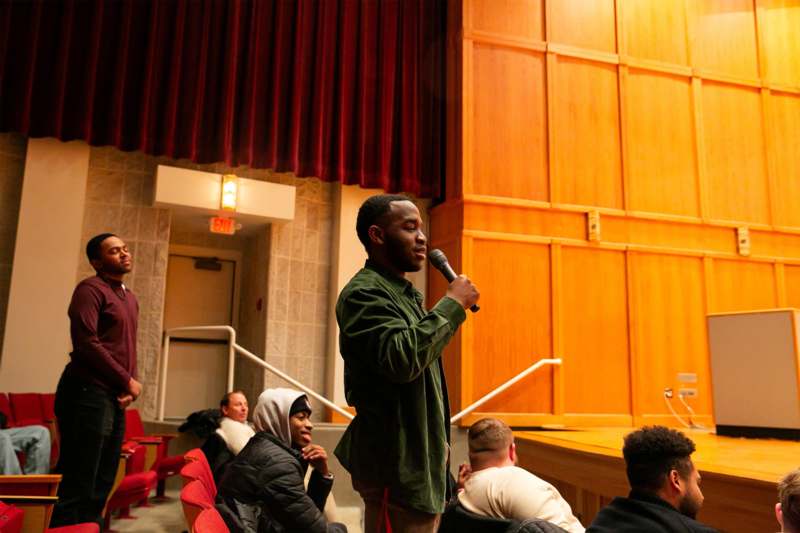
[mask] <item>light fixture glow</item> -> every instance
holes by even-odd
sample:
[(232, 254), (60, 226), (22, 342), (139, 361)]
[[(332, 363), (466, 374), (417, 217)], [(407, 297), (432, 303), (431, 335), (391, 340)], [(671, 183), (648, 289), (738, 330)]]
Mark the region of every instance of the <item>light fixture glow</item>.
[(222, 176), (221, 195), (220, 207), (224, 210), (234, 211), (236, 210), (238, 195), (238, 179), (236, 175), (232, 174), (227, 174)]

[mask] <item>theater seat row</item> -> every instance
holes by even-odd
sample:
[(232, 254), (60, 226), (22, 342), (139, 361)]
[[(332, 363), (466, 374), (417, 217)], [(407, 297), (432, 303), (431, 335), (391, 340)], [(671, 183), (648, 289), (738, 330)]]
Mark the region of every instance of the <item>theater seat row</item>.
[(186, 463), (180, 472), (184, 482), (184, 486), (181, 492), (181, 500), (187, 524), (192, 533), (229, 533), (229, 530), (215, 507), (214, 502), (217, 494), (217, 490), (209, 464), (202, 450), (198, 448), (189, 451), (185, 455)]
[[(110, 523), (111, 512), (119, 511), (119, 517), (129, 517), (131, 505), (145, 502), (152, 489), (156, 487), (156, 496), (164, 497), (166, 479), (170, 476), (179, 474), (185, 462), (184, 457), (180, 455), (168, 456), (168, 445), (173, 435), (146, 435), (138, 409), (127, 409), (125, 438), (116, 482), (108, 501), (104, 513), (106, 528)], [(43, 425), (50, 430), (52, 443), (51, 466), (55, 467), (58, 450), (58, 433), (54, 408), (55, 400), (55, 393), (0, 393), (0, 411), (6, 416), (8, 427), (16, 427), (28, 425)], [(24, 454), (18, 454), (21, 464), (24, 464)], [(4, 524), (0, 515), (0, 527)]]

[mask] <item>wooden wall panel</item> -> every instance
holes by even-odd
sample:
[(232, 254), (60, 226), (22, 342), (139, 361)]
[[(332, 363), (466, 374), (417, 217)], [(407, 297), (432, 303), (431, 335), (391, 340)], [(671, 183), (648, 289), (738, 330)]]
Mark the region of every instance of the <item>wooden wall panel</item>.
[(700, 414), (710, 414), (712, 410), (709, 360), (707, 354), (704, 271), (702, 258), (642, 253), (631, 253), (629, 283), (631, 294), (631, 320), (633, 331), (633, 385), (636, 414), (641, 417), (649, 415), (664, 415), (669, 413), (663, 398), (663, 392), (666, 386), (678, 390), (677, 372), (691, 372), (697, 374), (698, 397), (692, 401), (693, 408)]
[(687, 65), (689, 61), (687, 42), (685, 3), (681, 1), (647, 0), (637, 0), (622, 3), (623, 26), (625, 45), (625, 54), (633, 57), (683, 65)]
[[(541, 358), (556, 354), (566, 358), (562, 369), (541, 371), (480, 409), (517, 424), (679, 423), (667, 414), (662, 388), (677, 387), (677, 372), (696, 372), (700, 396), (691, 402), (705, 424), (712, 414), (705, 313), (800, 305), (800, 30), (800, 0), (454, 0), (448, 15), (448, 201), (434, 209), (433, 241), (448, 248), (452, 261), (475, 280), (482, 292), (482, 312), (470, 316), (446, 351), (445, 362), (454, 408), (463, 407)], [(736, 227), (750, 228), (751, 257), (737, 255)], [(599, 242), (588, 242), (587, 212), (600, 213)], [(446, 290), (440, 278), (432, 276), (429, 295)]]
[(627, 307), (626, 302), (626, 270), (624, 253), (587, 248), (563, 247), (562, 254), (560, 313), (564, 341), (563, 358), (565, 413), (579, 413), (630, 414)]
[(566, 44), (583, 48), (608, 52), (616, 52), (615, 8), (613, 0), (548, 0), (549, 28), (551, 32), (547, 40), (557, 43)]
[(711, 304), (708, 309), (710, 313), (745, 311), (773, 308), (777, 306), (774, 268), (772, 264), (761, 262), (751, 262), (739, 260), (714, 260)]
[(786, 306), (789, 307), (800, 308), (800, 265), (785, 265), (784, 270), (785, 289), (786, 297)]
[(724, 84), (703, 83), (703, 125), (706, 160), (706, 175), (710, 201), (709, 209), (710, 217), (716, 219), (769, 224), (768, 185), (766, 170), (761, 95), (759, 91)]
[(544, 0), (474, 0), (472, 4), (471, 22), (474, 30), (539, 41), (545, 41)]
[(769, 81), (773, 83), (796, 87), (800, 86), (800, 2), (796, 0), (758, 0), (762, 31), (759, 36), (763, 45), (765, 62), (763, 75)]
[(555, 89), (551, 99), (554, 136), (554, 168), (552, 201), (570, 204), (593, 205), (619, 208), (623, 206), (622, 189), (617, 70), (614, 66), (563, 57), (558, 57), (556, 61), (554, 85)]
[(759, 76), (756, 41), (756, 24), (753, 0), (691, 0), (691, 24), (694, 31), (694, 38), (691, 52), (695, 67), (714, 72), (747, 79), (757, 79)]
[(548, 200), (547, 133), (544, 54), (476, 44), (474, 50), (473, 92), (475, 101), (472, 133), (474, 137), (472, 187), (465, 187), (465, 192), (537, 200)]
[(800, 234), (792, 233), (782, 233), (767, 231), (754, 231), (750, 231), (751, 239), (752, 255), (762, 257), (777, 257), (800, 258)]
[(628, 209), (694, 216), (700, 216), (695, 149), (694, 118), (692, 102), (692, 88), (688, 78), (631, 69), (628, 75), (625, 90), (625, 115), (627, 165)]
[[(462, 335), (456, 335), (443, 351), (443, 364), (447, 382), (448, 394), (452, 412), (456, 412), (461, 409), (463, 369), (465, 365), (462, 349)], [(439, 271), (433, 268), (427, 268), (427, 284), (428, 306), (432, 307), (440, 298), (444, 296), (449, 285)], [(431, 242), (430, 248), (437, 247), (443, 251), (451, 264), (460, 272), (462, 263), (460, 240), (445, 242)]]
[[(481, 291), (481, 311), (470, 318), (473, 323), (473, 345), (472, 379), (473, 400), (482, 396), (542, 358), (551, 356), (550, 271), (549, 246), (494, 240), (474, 239), (472, 247), (472, 269), (470, 276)], [(505, 412), (548, 413), (552, 411), (552, 371), (548, 369), (534, 373), (516, 386), (481, 407), (481, 412), (494, 412), (498, 410)]]
[[(775, 189), (780, 192), (773, 198), (774, 221), (775, 225), (800, 227), (800, 95), (781, 93), (772, 93), (771, 98), (769, 116), (772, 137), (770, 147), (774, 155), (774, 173)], [(796, 35), (800, 36), (800, 27), (798, 25)], [(796, 80), (800, 84), (800, 74)]]

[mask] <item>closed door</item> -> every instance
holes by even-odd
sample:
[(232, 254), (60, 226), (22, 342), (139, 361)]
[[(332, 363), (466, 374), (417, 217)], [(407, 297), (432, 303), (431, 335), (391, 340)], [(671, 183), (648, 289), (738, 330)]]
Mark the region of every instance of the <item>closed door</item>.
[[(233, 325), (233, 302), (236, 262), (228, 260), (217, 260), (170, 254), (168, 266), (164, 320), (164, 329), (189, 326)], [(227, 334), (220, 332), (189, 332), (175, 334), (171, 337), (165, 407), (165, 418), (183, 419), (194, 411), (216, 407), (227, 386), (227, 361), (228, 357)]]

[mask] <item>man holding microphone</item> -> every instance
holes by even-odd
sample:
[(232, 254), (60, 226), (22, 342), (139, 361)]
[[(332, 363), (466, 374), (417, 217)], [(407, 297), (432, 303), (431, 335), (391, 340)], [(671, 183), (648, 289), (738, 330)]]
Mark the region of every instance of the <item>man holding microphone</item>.
[(405, 277), (405, 273), (420, 271), (427, 257), (427, 241), (418, 209), (407, 197), (399, 195), (378, 195), (367, 199), (359, 210), (356, 228), (359, 239), (367, 250), (368, 260), (342, 291), (337, 302), (336, 313), (340, 331), (340, 350), (345, 362), (345, 391), (348, 404), (356, 408), (357, 414), (334, 452), (352, 476), (354, 487), (365, 501), (365, 529), (368, 533), (385, 531), (432, 532), (436, 530), (447, 496), (447, 474), (449, 430), (449, 406), (441, 357), (442, 351), (466, 317), (465, 310), (478, 301), (478, 289), (463, 274), (451, 282), (444, 297), (429, 311), (424, 309), (422, 296)]

